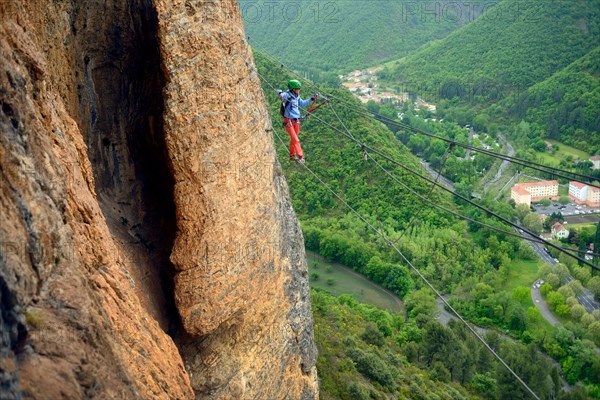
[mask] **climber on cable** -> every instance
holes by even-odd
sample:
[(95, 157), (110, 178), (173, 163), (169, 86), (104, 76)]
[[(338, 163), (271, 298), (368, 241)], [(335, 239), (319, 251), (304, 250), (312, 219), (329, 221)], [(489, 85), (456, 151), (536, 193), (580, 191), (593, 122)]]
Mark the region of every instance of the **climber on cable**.
[(288, 83), (288, 91), (276, 90), (283, 103), (279, 112), (283, 117), (283, 125), (290, 138), (290, 159), (304, 165), (305, 159), (298, 137), (300, 130), (300, 122), (301, 116), (299, 107), (304, 107), (315, 101), (318, 95), (314, 94), (310, 99), (304, 100), (300, 98), (301, 83), (297, 80), (290, 80)]

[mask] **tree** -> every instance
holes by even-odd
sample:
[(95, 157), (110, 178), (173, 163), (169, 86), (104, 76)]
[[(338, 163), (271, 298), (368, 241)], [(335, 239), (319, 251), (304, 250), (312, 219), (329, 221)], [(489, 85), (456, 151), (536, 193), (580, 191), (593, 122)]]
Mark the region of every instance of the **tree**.
[(528, 307), (527, 312), (527, 316), (529, 320), (530, 321), (534, 323), (541, 320), (541, 313), (537, 307), (531, 306), (533, 307)]
[(478, 131), (483, 131), (487, 130), (489, 122), (489, 117), (488, 115), (484, 113), (479, 113), (473, 120), (473, 127)]
[(569, 297), (566, 299), (566, 303), (569, 307), (573, 308), (575, 305), (580, 304), (576, 297)]
[[(596, 227), (596, 231), (594, 241), (594, 248), (596, 253), (600, 252), (600, 221), (599, 221)], [(600, 265), (600, 262), (599, 257), (595, 257), (594, 260), (596, 265)]]
[(518, 332), (523, 332), (527, 327), (527, 320), (525, 310), (520, 306), (515, 306), (510, 309), (508, 316), (508, 323), (510, 329)]
[(591, 277), (591, 273), (589, 268), (587, 267), (574, 267), (572, 271), (573, 276), (578, 280), (584, 285), (587, 285), (587, 283)]
[(558, 202), (564, 205), (568, 204), (570, 201), (569, 197), (567, 196), (560, 196), (558, 201), (560, 201)]
[(581, 304), (577, 304), (572, 307), (571, 308), (570, 314), (573, 319), (578, 320), (586, 313), (586, 309)]
[(570, 275), (570, 272), (566, 265), (562, 263), (559, 263), (554, 267), (554, 271), (558, 276), (561, 282), (565, 282)]
[(524, 226), (533, 232), (539, 235), (542, 231), (543, 226), (541, 220), (537, 214), (531, 213), (524, 217), (523, 222)]
[(368, 400), (372, 397), (370, 397), (368, 392), (364, 387), (360, 385), (355, 382), (352, 382), (348, 387), (348, 393), (352, 399), (361, 400)]
[(497, 390), (497, 382), (495, 378), (489, 373), (484, 374), (475, 374), (472, 379), (471, 386), (478, 392), (487, 398), (494, 398)]
[(542, 286), (542, 287), (547, 284), (551, 286), (553, 288), (558, 288), (560, 285), (560, 279), (557, 274), (553, 272), (554, 273), (549, 273), (546, 277), (546, 281)]
[(519, 221), (523, 221), (526, 216), (531, 213), (530, 208), (530, 207), (525, 204), (520, 204), (516, 206), (516, 211)]
[(434, 296), (428, 289), (424, 288), (419, 290), (411, 292), (406, 296), (405, 303), (408, 312), (411, 317), (415, 317), (420, 314), (432, 315), (436, 312), (437, 308), (437, 304)]
[[(553, 287), (547, 280), (540, 288), (540, 294), (541, 292), (542, 296), (546, 296), (548, 293), (552, 291)], [(557, 276), (554, 274), (551, 275), (557, 278), (557, 282), (558, 280)]]
[(566, 304), (565, 303), (565, 299), (563, 295), (557, 292), (550, 292), (547, 297), (547, 300), (550, 306), (555, 310), (560, 305)]
[(584, 326), (588, 326), (595, 322), (595, 318), (590, 314), (588, 313), (584, 313), (586, 314), (583, 314), (580, 320), (580, 321)]
[(570, 308), (568, 305), (564, 304), (560, 304), (556, 306), (555, 311), (558, 315), (565, 316), (569, 314), (570, 312)]
[(402, 352), (406, 357), (409, 362), (414, 363), (418, 361), (419, 361), (420, 353), (420, 348), (414, 341), (410, 341), (405, 343), (402, 345)]
[(545, 198), (541, 200), (541, 204), (546, 207), (550, 206), (552, 204), (550, 200), (550, 199)]
[(561, 347), (565, 349), (568, 348), (574, 343), (575, 339), (575, 335), (569, 330), (561, 326), (559, 326), (556, 331), (555, 334), (555, 338), (558, 343)]
[(363, 351), (356, 349), (349, 349), (346, 354), (355, 362), (357, 370), (362, 374), (368, 378), (375, 381), (392, 390), (395, 385), (395, 379), (391, 366), (375, 354), (368, 351)]
[(573, 290), (570, 286), (566, 285), (561, 287), (558, 290), (559, 293), (562, 294), (565, 299), (567, 299), (571, 297), (575, 297), (575, 294)]
[(595, 298), (600, 301), (600, 276), (594, 276), (588, 281), (587, 286), (589, 290), (593, 293)]
[(523, 303), (527, 302), (529, 300), (530, 296), (530, 289), (527, 287), (518, 287), (512, 290), (512, 298), (517, 301)]
[(452, 331), (436, 321), (430, 321), (425, 327), (425, 334), (423, 338), (422, 346), (424, 351), (425, 361), (428, 366), (431, 366), (434, 361), (440, 361), (447, 360), (450, 358), (453, 342), (456, 338)]
[(595, 342), (598, 343), (600, 342), (600, 321), (596, 321), (591, 323), (588, 327), (588, 329), (592, 337), (595, 338)]
[(542, 263), (544, 264), (538, 269), (538, 278), (544, 278), (546, 277), (548, 273), (552, 272), (552, 266), (546, 263)]
[(582, 294), (583, 294), (584, 289), (580, 281), (576, 279), (573, 279), (566, 285), (573, 291), (574, 295), (578, 296)]

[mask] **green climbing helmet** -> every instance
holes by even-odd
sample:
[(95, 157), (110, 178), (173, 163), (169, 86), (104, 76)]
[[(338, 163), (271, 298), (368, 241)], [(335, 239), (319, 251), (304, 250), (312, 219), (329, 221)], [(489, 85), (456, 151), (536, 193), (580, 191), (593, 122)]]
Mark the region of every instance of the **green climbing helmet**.
[(301, 83), (297, 80), (290, 80), (288, 83), (288, 88), (291, 90), (296, 89), (300, 89), (301, 87)]

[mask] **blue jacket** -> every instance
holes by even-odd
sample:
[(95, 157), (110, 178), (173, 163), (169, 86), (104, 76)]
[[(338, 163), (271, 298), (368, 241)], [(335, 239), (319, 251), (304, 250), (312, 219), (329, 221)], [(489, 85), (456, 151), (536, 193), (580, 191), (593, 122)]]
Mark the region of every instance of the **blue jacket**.
[(290, 91), (280, 93), (281, 100), (285, 102), (289, 97), (289, 102), (285, 108), (284, 115), (285, 118), (294, 119), (300, 118), (301, 116), (300, 112), (299, 107), (304, 107), (310, 104), (312, 99), (302, 100), (300, 96), (296, 96)]

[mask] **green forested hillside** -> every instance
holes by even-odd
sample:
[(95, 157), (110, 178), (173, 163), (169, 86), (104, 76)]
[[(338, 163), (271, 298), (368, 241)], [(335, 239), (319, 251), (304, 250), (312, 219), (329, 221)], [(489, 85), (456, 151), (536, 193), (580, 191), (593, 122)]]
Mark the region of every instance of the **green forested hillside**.
[[(406, 322), (402, 316), (359, 303), (347, 294), (335, 298), (322, 291), (313, 291), (311, 295), (315, 325), (315, 333), (319, 354), (317, 365), (320, 380), (321, 400), (345, 399), (349, 400), (376, 399), (446, 399), (450, 400), (469, 399), (527, 399), (531, 397), (464, 326), (454, 319), (445, 327), (425, 314)], [(586, 393), (579, 389), (568, 394), (559, 392), (560, 382), (560, 370), (538, 351), (535, 345), (521, 345), (491, 332), (486, 335), (486, 340), (528, 383), (541, 399), (584, 399)]]
[(479, 96), (492, 98), (520, 91), (546, 79), (586, 54), (599, 45), (600, 31), (600, 0), (574, 1), (503, 0), (478, 19), (467, 26), (454, 32), (445, 38), (393, 64), (383, 75), (388, 80), (404, 84), (409, 88), (433, 96), (445, 98), (457, 96), (470, 100)]
[[(425, 204), (382, 172), (371, 162), (365, 162), (360, 148), (320, 120), (339, 129), (345, 129), (326, 105), (303, 124), (300, 138), (308, 166), (375, 226), (382, 227), (389, 239), (395, 242), (425, 268), (425, 274), (447, 291), (459, 283), (461, 275), (483, 274), (494, 268), (490, 262), (496, 255), (479, 248), (467, 235), (467, 225), (451, 215)], [(340, 262), (360, 272), (402, 296), (414, 285), (406, 267), (398, 262), (399, 258), (390, 252), (390, 247), (357, 217), (337, 202), (332, 194), (315, 180), (305, 169), (287, 161), (289, 138), (278, 123), (279, 117), (274, 117), (275, 134), (281, 137), (283, 144), (275, 136), (277, 149), (289, 184), (294, 208), (302, 224), (307, 247), (332, 260)], [(336, 112), (347, 127), (357, 139), (383, 151), (413, 170), (421, 170), (416, 158), (410, 152), (384, 125), (349, 108), (336, 106)], [(269, 85), (284, 87), (289, 77), (278, 66), (270, 63), (258, 53), (254, 55), (263, 79), (263, 85), (273, 116), (277, 115), (278, 104), (276, 92)], [(400, 168), (382, 160), (383, 164), (408, 186), (439, 204), (452, 209), (456, 207), (448, 193), (433, 190), (421, 179)], [(346, 102), (356, 107), (362, 107), (347, 90), (326, 89), (337, 97), (336, 103)], [(510, 248), (514, 251), (519, 248), (518, 242), (511, 242)], [(302, 93), (305, 98), (310, 95), (310, 87), (304, 86), (308, 94)]]
[[(599, 365), (594, 364), (594, 352), (573, 352), (573, 346), (589, 344), (585, 331), (579, 331), (572, 341), (562, 341), (563, 331), (557, 333), (539, 328), (539, 318), (528, 294), (529, 282), (511, 292), (505, 289), (511, 265), (533, 255), (530, 248), (518, 239), (475, 225), (471, 225), (425, 203), (408, 192), (363, 158), (361, 149), (327, 124), (342, 130), (346, 127), (358, 140), (383, 151), (410, 168), (420, 170), (417, 160), (399, 140), (382, 124), (357, 112), (360, 105), (348, 91), (315, 86), (304, 81), (302, 97), (307, 98), (314, 91), (332, 93), (334, 108), (322, 107), (309, 120), (304, 120), (300, 137), (309, 167), (350, 204), (386, 235), (436, 288), (444, 293), (453, 293), (458, 308), (472, 319), (508, 333), (516, 340), (531, 345), (526, 349), (507, 345), (510, 361), (545, 398), (556, 398), (561, 389), (556, 372), (546, 366), (537, 352), (552, 350), (551, 355), (569, 370), (569, 382), (581, 382), (587, 386), (580, 391), (597, 390)], [(396, 343), (408, 345), (400, 354), (388, 357), (388, 352), (364, 348), (360, 342), (344, 341), (341, 336), (357, 331), (354, 322), (333, 318), (324, 329), (317, 318), (317, 342), (320, 347), (322, 380), (331, 379), (331, 398), (362, 398), (349, 396), (348, 376), (358, 372), (369, 381), (352, 389), (357, 396), (367, 395), (373, 386), (377, 393), (405, 390), (398, 371), (398, 357), (405, 355), (408, 361), (436, 371), (439, 381), (460, 383), (487, 398), (525, 398), (514, 379), (500, 370), (476, 364), (476, 354), (463, 350), (476, 348), (470, 342), (465, 346), (462, 341), (468, 340), (461, 327), (453, 327), (454, 333), (426, 320), (436, 311), (436, 303), (432, 294), (392, 249), (361, 220), (338, 202), (306, 169), (288, 160), (289, 139), (279, 122), (276, 88), (283, 88), (291, 75), (255, 51), (255, 58), (273, 121), (275, 145), (289, 186), (294, 209), (301, 222), (306, 247), (331, 260), (344, 264), (394, 292), (405, 300), (409, 318), (414, 321), (398, 331), (386, 324), (377, 327), (384, 336), (395, 336)], [(397, 166), (381, 160), (383, 164), (407, 185), (436, 203), (461, 212), (477, 220), (498, 227), (503, 225), (477, 209), (456, 202), (444, 192), (434, 191), (420, 179)], [(455, 398), (440, 393), (451, 391), (450, 386), (429, 385), (426, 392), (419, 392), (411, 384), (408, 391), (418, 393), (414, 398)], [(516, 221), (517, 211), (508, 204), (484, 200), (486, 206)], [(462, 373), (444, 351), (451, 350), (460, 353)], [(434, 345), (441, 340), (453, 343), (459, 336), (462, 344), (441, 347)], [(351, 360), (340, 363), (340, 350)], [(569, 363), (591, 367), (572, 369)], [(327, 305), (315, 303), (313, 308), (320, 310)], [(423, 351), (429, 352), (430, 357), (423, 360)], [(497, 397), (506, 389), (506, 397)], [(475, 305), (473, 299), (483, 299)]]
[(296, 69), (334, 70), (339, 71), (368, 67), (409, 54), (431, 40), (439, 39), (474, 19), (480, 11), (480, 7), (455, 7), (458, 3), (447, 0), (437, 1), (416, 0), (411, 2), (342, 0), (316, 2), (312, 0), (298, 0), (282, 2), (239, 0), (246, 31), (253, 45), (270, 53)]
[(546, 80), (533, 86), (515, 98), (511, 97), (492, 109), (492, 114), (499, 115), (508, 110), (508, 114), (518, 121), (525, 120), (531, 124), (531, 134), (537, 137), (550, 138), (586, 151), (592, 154), (600, 154), (600, 47), (597, 48)]

